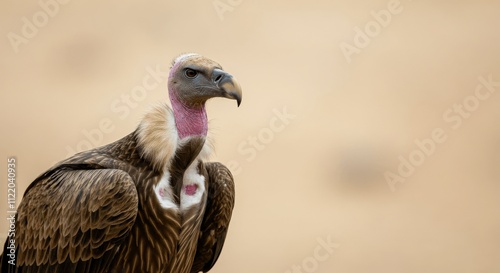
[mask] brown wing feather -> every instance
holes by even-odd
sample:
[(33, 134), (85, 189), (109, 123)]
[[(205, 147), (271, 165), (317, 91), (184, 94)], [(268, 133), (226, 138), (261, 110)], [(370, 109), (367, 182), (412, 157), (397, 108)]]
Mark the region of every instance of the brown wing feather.
[(208, 195), (206, 207), (201, 229), (197, 250), (191, 273), (196, 273), (201, 271), (208, 272), (215, 264), (221, 252), (230, 222), (232, 211), (234, 206), (235, 194), (234, 180), (228, 168), (219, 163), (205, 163), (205, 167), (208, 175)]
[(130, 230), (136, 218), (138, 207), (138, 200), (136, 188), (131, 177), (125, 171), (114, 169), (97, 169), (75, 170), (61, 168), (53, 170), (33, 183), (27, 191), (18, 209), (18, 218), (16, 222), (16, 228), (17, 260), (18, 272), (62, 272), (66, 273), (75, 272), (107, 272), (109, 265), (120, 248), (118, 246)]

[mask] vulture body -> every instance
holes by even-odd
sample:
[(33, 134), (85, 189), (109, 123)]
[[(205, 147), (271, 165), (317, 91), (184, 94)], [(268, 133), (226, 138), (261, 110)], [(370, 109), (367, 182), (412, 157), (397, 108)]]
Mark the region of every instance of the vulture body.
[[(135, 131), (114, 143), (77, 154), (59, 163), (35, 179), (27, 189), (17, 211), (15, 238), (7, 238), (0, 264), (2, 273), (42, 273), (130, 273), (141, 272), (184, 273), (207, 272), (212, 268), (220, 254), (226, 235), (234, 204), (234, 182), (230, 171), (220, 163), (205, 162), (211, 150), (207, 138), (207, 120), (205, 108), (206, 100), (213, 97), (226, 97), (241, 101), (241, 89), (235, 79), (216, 63), (197, 54), (184, 54), (174, 60), (169, 77), (168, 86), (172, 109), (165, 105), (160, 106), (147, 113)], [(14, 262), (8, 254), (9, 239), (15, 239), (16, 250)]]

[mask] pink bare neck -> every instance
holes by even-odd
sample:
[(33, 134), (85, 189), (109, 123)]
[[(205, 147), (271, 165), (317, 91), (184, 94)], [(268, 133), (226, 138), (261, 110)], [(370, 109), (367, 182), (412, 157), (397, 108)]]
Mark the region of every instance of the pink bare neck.
[(181, 102), (175, 93), (175, 92), (170, 91), (170, 99), (173, 109), (176, 126), (180, 139), (190, 136), (200, 135), (205, 136), (207, 135), (208, 127), (208, 123), (207, 116), (204, 103), (193, 106), (189, 106)]

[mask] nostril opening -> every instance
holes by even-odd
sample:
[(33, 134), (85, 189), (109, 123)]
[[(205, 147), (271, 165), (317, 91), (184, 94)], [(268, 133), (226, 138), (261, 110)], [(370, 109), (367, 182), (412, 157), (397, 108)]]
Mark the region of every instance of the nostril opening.
[(223, 75), (219, 75), (215, 78), (215, 82), (219, 82), (221, 80), (222, 76)]

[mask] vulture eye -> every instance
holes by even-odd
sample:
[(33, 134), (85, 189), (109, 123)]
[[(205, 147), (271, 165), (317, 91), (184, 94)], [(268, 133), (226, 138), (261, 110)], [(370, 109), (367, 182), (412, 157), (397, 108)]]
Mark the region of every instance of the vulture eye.
[(195, 78), (198, 74), (199, 73), (195, 70), (189, 68), (185, 70), (185, 75), (189, 78)]

